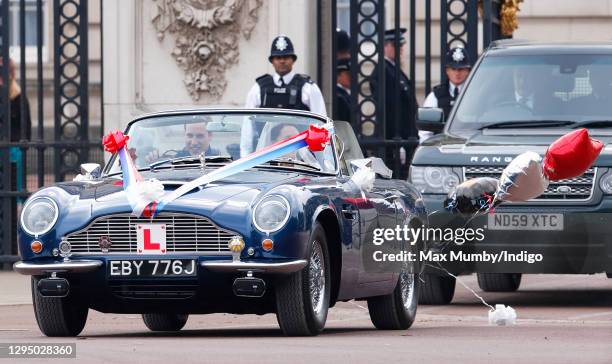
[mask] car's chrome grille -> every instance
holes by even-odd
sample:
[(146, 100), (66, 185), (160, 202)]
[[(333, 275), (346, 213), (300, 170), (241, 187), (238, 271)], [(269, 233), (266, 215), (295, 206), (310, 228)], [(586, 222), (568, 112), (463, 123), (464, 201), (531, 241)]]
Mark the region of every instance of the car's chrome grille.
[[(573, 201), (582, 200), (587, 200), (591, 197), (597, 170), (596, 168), (590, 168), (582, 175), (574, 178), (555, 181), (551, 181), (545, 192), (535, 200), (569, 200)], [(464, 174), (466, 179), (481, 177), (488, 177), (499, 178), (504, 168), (495, 166), (469, 166), (464, 168)]]
[(71, 245), (73, 254), (101, 253), (100, 240), (103, 236), (111, 242), (108, 253), (136, 253), (137, 245), (136, 224), (151, 223), (161, 223), (166, 224), (167, 253), (185, 253), (194, 252), (214, 254), (229, 254), (228, 241), (237, 234), (220, 228), (206, 218), (197, 215), (174, 213), (162, 213), (153, 219), (142, 217), (138, 218), (130, 214), (120, 214), (110, 215), (98, 218), (84, 229), (67, 235), (67, 240)]

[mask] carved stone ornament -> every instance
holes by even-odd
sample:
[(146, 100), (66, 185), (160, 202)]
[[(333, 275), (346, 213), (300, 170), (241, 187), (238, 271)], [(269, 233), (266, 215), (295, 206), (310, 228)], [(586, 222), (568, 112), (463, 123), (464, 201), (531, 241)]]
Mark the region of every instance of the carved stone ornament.
[(261, 7), (263, 0), (154, 0), (156, 4), (152, 22), (157, 32), (158, 39), (162, 41), (166, 33), (174, 34), (175, 44), (172, 54), (178, 64), (185, 72), (184, 83), (194, 101), (198, 101), (202, 93), (218, 98), (223, 94), (227, 84), (225, 77), (225, 72), (230, 65), (237, 63), (239, 56), (238, 42), (241, 34), (248, 40), (257, 22), (257, 11)]

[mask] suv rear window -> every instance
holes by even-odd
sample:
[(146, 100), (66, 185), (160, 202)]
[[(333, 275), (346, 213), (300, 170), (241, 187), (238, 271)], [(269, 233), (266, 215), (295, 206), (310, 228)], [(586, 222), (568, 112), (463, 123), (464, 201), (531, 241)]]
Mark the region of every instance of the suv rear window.
[(560, 54), (558, 55), (516, 55), (490, 56), (483, 59), (465, 92), (450, 124), (450, 131), (473, 130), (495, 122), (560, 121), (612, 120), (612, 55), (592, 55)]

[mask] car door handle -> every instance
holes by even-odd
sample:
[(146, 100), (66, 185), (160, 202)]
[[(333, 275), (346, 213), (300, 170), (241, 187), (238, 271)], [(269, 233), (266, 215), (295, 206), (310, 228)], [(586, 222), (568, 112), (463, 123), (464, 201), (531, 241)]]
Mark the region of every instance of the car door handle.
[(351, 220), (356, 218), (358, 211), (351, 206), (344, 206), (344, 207), (342, 210), (344, 217)]

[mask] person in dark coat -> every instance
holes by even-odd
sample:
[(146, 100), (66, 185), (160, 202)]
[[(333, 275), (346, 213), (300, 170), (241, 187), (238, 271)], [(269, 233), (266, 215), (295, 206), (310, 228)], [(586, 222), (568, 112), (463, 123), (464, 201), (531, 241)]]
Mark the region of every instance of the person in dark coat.
[[(397, 139), (395, 138), (407, 139), (411, 137), (418, 138), (418, 132), (416, 128), (415, 121), (416, 112), (418, 105), (415, 96), (412, 91), (412, 82), (395, 61), (396, 53), (396, 40), (395, 29), (385, 31), (384, 38), (385, 100), (379, 100), (380, 83), (377, 77), (380, 65), (377, 65), (374, 70), (373, 77), (370, 84), (371, 91), (378, 107), (385, 107), (385, 139)], [(404, 35), (406, 28), (399, 28), (399, 57), (401, 62), (404, 51), (406, 41)], [(394, 149), (388, 148), (385, 160), (386, 164), (392, 169), (395, 164), (393, 160)], [(411, 159), (413, 150), (406, 150), (406, 156), (402, 162), (404, 164)], [(396, 80), (399, 81), (399, 86), (396, 91)], [(382, 131), (379, 129), (380, 136), (382, 137)], [(379, 126), (382, 121), (378, 121)]]
[(336, 56), (337, 60), (346, 60), (351, 58), (351, 48), (350, 37), (347, 32), (338, 28), (336, 31)]
[[(31, 119), (29, 102), (26, 95), (22, 93), (22, 91), (16, 79), (16, 66), (12, 59), (9, 59), (9, 79), (8, 83), (10, 110), (10, 115), (9, 119), (10, 125), (10, 142), (17, 142), (31, 139)], [(26, 189), (26, 184), (25, 180), (26, 174), (23, 156), (23, 151), (18, 147), (11, 147), (9, 150), (9, 157), (11, 164), (11, 185), (10, 187), (12, 191), (22, 191)], [(21, 203), (21, 198), (11, 198), (11, 224), (16, 227), (19, 222), (17, 212), (17, 202)], [(10, 252), (4, 252), (0, 251), (0, 255), (5, 254), (11, 255), (17, 253), (16, 243)], [(26, 103), (23, 115), (21, 107), (22, 100)], [(5, 83), (0, 74), (0, 86)], [(6, 126), (1, 119), (0, 122), (6, 129)], [(22, 126), (22, 115), (25, 122)], [(0, 65), (3, 61), (0, 57)], [(3, 152), (5, 154), (6, 148)]]
[(353, 127), (355, 130), (355, 126), (351, 112), (351, 101), (350, 90), (351, 86), (350, 67), (350, 61), (345, 59), (337, 61), (337, 73), (336, 96), (335, 103), (336, 101), (336, 113), (334, 116), (334, 120), (339, 120), (348, 121)]
[[(9, 61), (9, 87), (10, 115), (11, 130), (10, 135), (10, 142), (17, 142), (21, 140), (23, 135), (23, 139), (27, 140), (31, 140), (31, 119), (29, 101), (22, 91), (16, 80), (16, 66), (11, 58)], [(25, 123), (22, 134), (22, 128), (21, 117), (22, 119), (21, 105), (22, 99), (25, 99)], [(0, 86), (4, 82), (0, 74)], [(0, 58), (0, 65), (2, 64), (2, 60)]]

